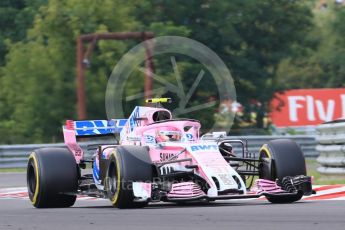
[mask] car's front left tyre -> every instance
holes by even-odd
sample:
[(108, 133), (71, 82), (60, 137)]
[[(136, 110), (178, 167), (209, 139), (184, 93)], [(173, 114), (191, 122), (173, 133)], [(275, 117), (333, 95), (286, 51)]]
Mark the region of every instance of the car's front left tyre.
[[(287, 139), (279, 139), (270, 141), (266, 144), (261, 147), (260, 152), (259, 178), (274, 181), (278, 180), (282, 181), (284, 177), (306, 176), (306, 168), (305, 161), (303, 153), (297, 143), (291, 140)], [(270, 194), (266, 195), (266, 197), (270, 202), (275, 203), (289, 203), (297, 201), (301, 199), (304, 193), (299, 191), (295, 194), (278, 196), (280, 195)]]

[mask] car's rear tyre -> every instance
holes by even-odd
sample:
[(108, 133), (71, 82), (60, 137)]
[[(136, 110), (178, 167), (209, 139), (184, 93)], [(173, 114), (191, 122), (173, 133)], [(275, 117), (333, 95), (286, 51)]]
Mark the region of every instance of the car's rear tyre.
[(132, 188), (132, 182), (152, 182), (152, 175), (153, 170), (150, 156), (147, 148), (139, 146), (119, 146), (111, 153), (110, 160), (107, 172), (107, 176), (105, 186), (108, 196), (112, 203), (114, 207), (121, 208), (138, 208), (146, 206), (148, 202), (141, 202), (135, 201), (135, 199)]
[(30, 154), (27, 169), (27, 185), (29, 197), (34, 207), (39, 208), (47, 208), (70, 207), (75, 203), (78, 186), (78, 174), (77, 165), (72, 153), (70, 153), (68, 149), (62, 148), (43, 148), (36, 150)]
[[(281, 180), (287, 176), (291, 176), (306, 175), (306, 171), (305, 160), (304, 156), (299, 146), (294, 141), (287, 139), (279, 139), (270, 141), (262, 146), (260, 150), (259, 157), (260, 162), (259, 167), (259, 178), (264, 179), (275, 181), (277, 179)], [(279, 198), (280, 197), (274, 198), (267, 197), (268, 200), (273, 203), (290, 203), (298, 200), (302, 198), (303, 194), (299, 194), (293, 198), (291, 197), (287, 199)]]

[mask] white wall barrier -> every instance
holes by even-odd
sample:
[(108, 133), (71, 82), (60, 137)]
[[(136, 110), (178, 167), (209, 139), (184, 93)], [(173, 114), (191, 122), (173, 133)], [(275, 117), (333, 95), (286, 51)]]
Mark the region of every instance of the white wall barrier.
[(316, 138), (317, 144), (316, 149), (320, 154), (317, 160), (321, 165), (318, 169), (319, 172), (323, 174), (336, 175), (345, 175), (345, 120), (334, 120), (336, 121), (329, 122), (322, 124), (317, 127), (318, 134)]

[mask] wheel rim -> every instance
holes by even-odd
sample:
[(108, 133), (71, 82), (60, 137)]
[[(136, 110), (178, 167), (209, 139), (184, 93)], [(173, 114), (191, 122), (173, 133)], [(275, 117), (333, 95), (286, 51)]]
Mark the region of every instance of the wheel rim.
[(264, 150), (261, 150), (259, 156), (260, 162), (261, 160), (259, 167), (259, 178), (271, 180), (275, 179), (274, 178), (272, 170), (273, 170), (272, 167), (273, 166), (271, 162), (268, 162), (272, 159), (271, 158), (268, 153)]
[(112, 163), (109, 168), (109, 188), (110, 192), (112, 195), (112, 196), (116, 193), (118, 188), (117, 187), (117, 182), (116, 167), (114, 163)]
[(32, 194), (35, 194), (37, 180), (36, 182), (36, 174), (34, 166), (31, 163), (28, 169), (28, 173), (27, 171), (28, 177), (27, 175), (28, 181), (29, 195), (32, 196), (34, 195)]

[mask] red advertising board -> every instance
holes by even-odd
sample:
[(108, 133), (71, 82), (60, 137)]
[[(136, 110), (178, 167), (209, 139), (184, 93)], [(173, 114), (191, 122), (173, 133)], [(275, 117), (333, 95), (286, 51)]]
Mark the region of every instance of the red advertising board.
[(282, 93), (276, 93), (274, 98), (271, 102), (271, 108), (270, 117), (273, 123), (278, 127), (300, 126), (315, 125), (328, 121), (341, 118), (345, 118), (345, 88), (340, 88), (332, 89), (307, 89), (289, 90)]

